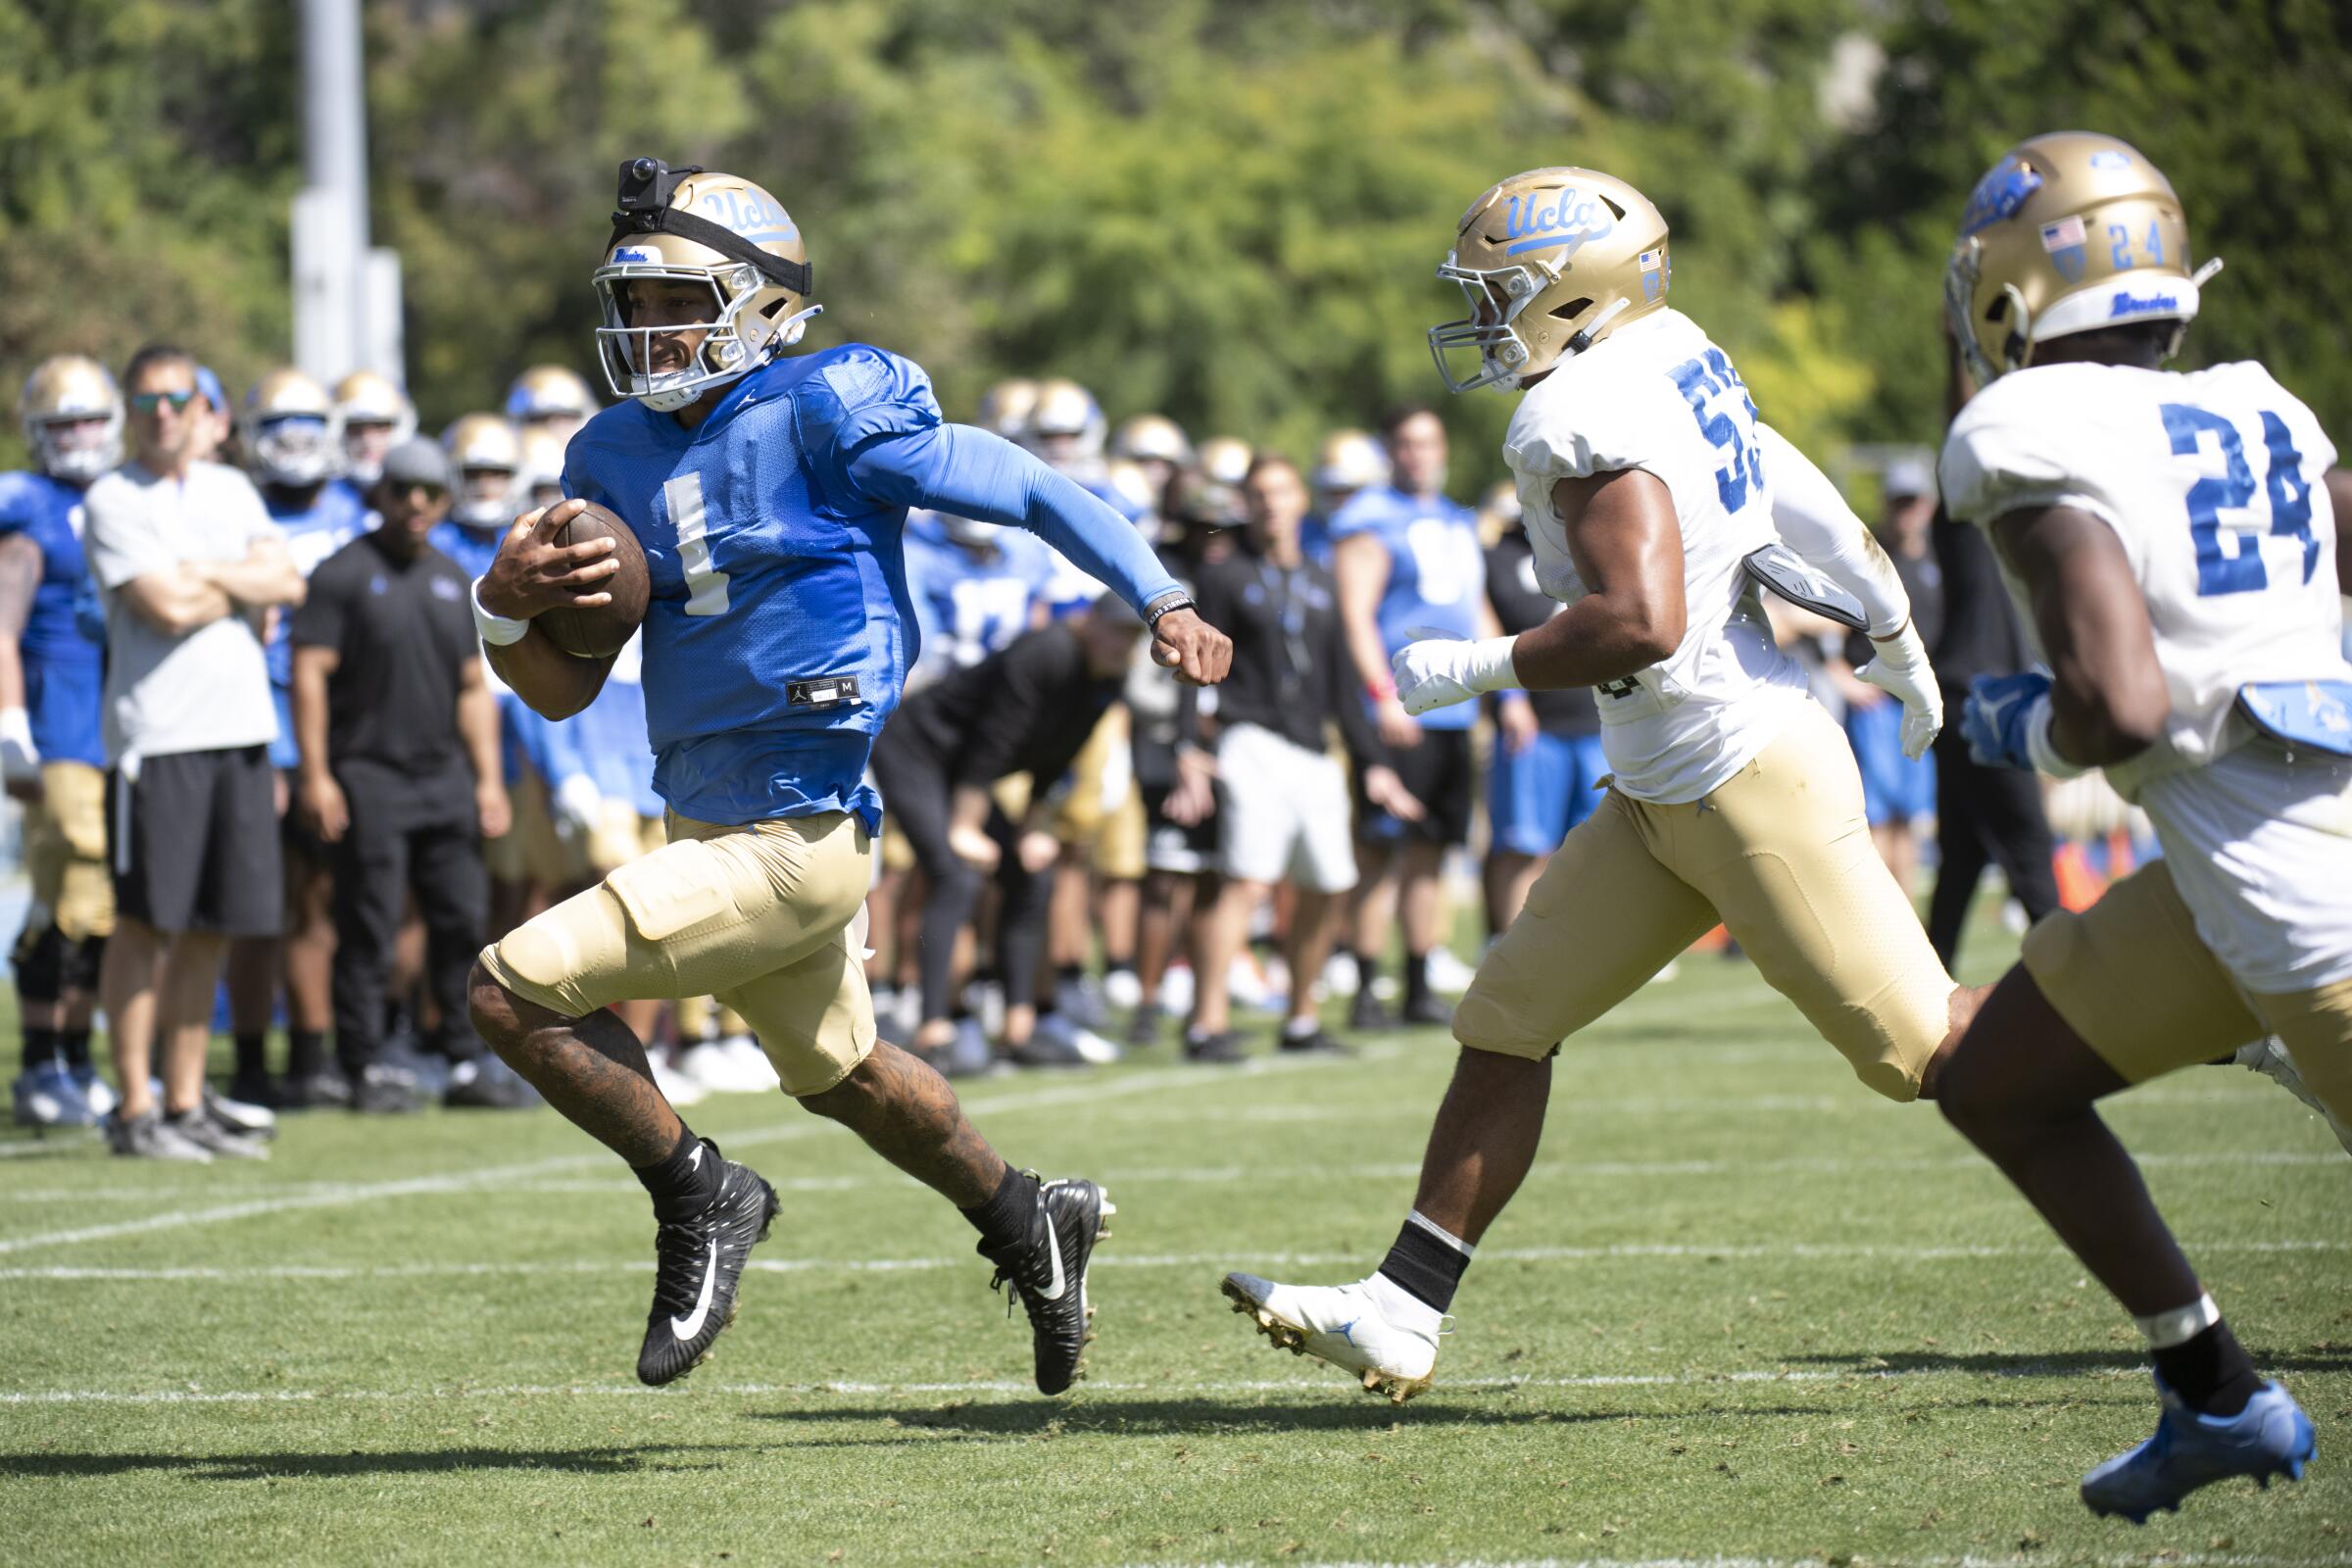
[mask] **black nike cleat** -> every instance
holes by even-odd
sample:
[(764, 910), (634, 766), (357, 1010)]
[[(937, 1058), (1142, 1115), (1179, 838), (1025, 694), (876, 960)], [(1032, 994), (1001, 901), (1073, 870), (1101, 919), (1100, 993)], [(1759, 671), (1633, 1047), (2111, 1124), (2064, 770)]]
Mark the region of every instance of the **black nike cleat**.
[(1088, 1272), (1095, 1245), (1109, 1235), (1107, 1219), (1117, 1211), (1101, 1187), (1089, 1180), (1072, 1178), (1044, 1182), (1027, 1238), (1018, 1247), (999, 1252), (982, 1246), (979, 1251), (997, 1265), (991, 1290), (1009, 1285), (1012, 1297), (1026, 1308), (1033, 1328), (1036, 1386), (1043, 1395), (1063, 1393), (1079, 1375), (1085, 1347), (1094, 1338), (1089, 1325), (1094, 1312), (1088, 1298)]
[(653, 1386), (666, 1385), (689, 1372), (709, 1354), (714, 1342), (735, 1318), (739, 1278), (753, 1246), (765, 1239), (780, 1204), (771, 1186), (747, 1166), (723, 1160), (715, 1144), (707, 1140), (700, 1146), (710, 1158), (721, 1158), (722, 1172), (718, 1193), (700, 1213), (687, 1220), (660, 1225), (657, 1236), (657, 1283), (637, 1370), (641, 1382)]

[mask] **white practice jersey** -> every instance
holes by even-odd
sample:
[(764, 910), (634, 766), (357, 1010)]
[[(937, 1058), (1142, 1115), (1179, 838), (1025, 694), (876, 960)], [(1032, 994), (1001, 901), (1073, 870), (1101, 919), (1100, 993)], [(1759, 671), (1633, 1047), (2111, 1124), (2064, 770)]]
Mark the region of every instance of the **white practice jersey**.
[(1672, 657), (1634, 675), (1596, 688), (1604, 752), (1617, 788), (1634, 798), (1662, 805), (1697, 801), (1732, 777), (1777, 735), (1797, 705), (1809, 701), (1802, 667), (1778, 649), (1741, 562), (1777, 538), (1753, 405), (1727, 356), (1689, 318), (1670, 308), (1627, 326), (1560, 366), (1525, 395), (1506, 432), (1504, 455), (1516, 479), (1540, 588), (1569, 605), (1588, 593), (1573, 564), (1551, 492), (1559, 479), (1641, 467), (1666, 483), (1680, 521), (1685, 567), (1686, 632)]
[[(2324, 478), (2336, 451), (2308, 409), (2256, 363), (2243, 361), (2189, 373), (2069, 363), (2011, 372), (1982, 391), (1955, 420), (1941, 459), (1942, 495), (1952, 515), (1984, 527), (2016, 511), (2062, 506), (2095, 514), (2113, 527), (2143, 594), (2173, 706), (2163, 740), (2107, 774), (2117, 790), (2147, 810), (2201, 937), (2251, 992), (2301, 991), (2352, 977), (2352, 764), (2302, 750), (2292, 762), (2234, 707), (2240, 686), (2263, 681), (2352, 680), (2342, 650), (2334, 519)], [(2021, 583), (2009, 583), (2029, 629), (2034, 622)]]

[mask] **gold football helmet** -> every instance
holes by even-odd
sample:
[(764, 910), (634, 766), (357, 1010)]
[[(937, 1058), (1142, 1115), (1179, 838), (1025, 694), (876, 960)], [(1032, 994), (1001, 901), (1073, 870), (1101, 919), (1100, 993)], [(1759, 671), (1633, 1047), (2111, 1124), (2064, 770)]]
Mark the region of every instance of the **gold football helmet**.
[(238, 433), (250, 472), (263, 484), (297, 489), (320, 484), (339, 470), (342, 455), (341, 435), (332, 400), (318, 382), (295, 368), (283, 367), (268, 371), (248, 388), (238, 418)]
[(543, 507), (562, 499), (562, 483), (567, 441), (546, 424), (525, 424), (519, 428), (518, 465), (512, 493), (518, 510)]
[(1360, 429), (1342, 429), (1327, 436), (1319, 447), (1309, 480), (1325, 508), (1362, 489), (1389, 483), (1392, 466), (1385, 448), (1374, 436)]
[(2128, 143), (2095, 132), (2064, 131), (2035, 136), (2015, 146), (1980, 179), (1969, 200), (1945, 278), (1945, 308), (1965, 361), (1981, 385), (2031, 363), (2034, 343), (2131, 321), (2170, 320), (2177, 324), (2165, 356), (2170, 357), (2198, 309), (2200, 285), (2222, 266), (2217, 258), (2191, 270), (2186, 223), (2179, 201), (2166, 176)]
[[(1603, 339), (1609, 332), (1664, 307), (1671, 277), (1667, 222), (1652, 203), (1619, 178), (1582, 168), (1556, 167), (1524, 172), (1491, 187), (1463, 213), (1453, 248), (1436, 275), (1463, 287), (1471, 317), (1431, 328), (1427, 336), (1439, 372), (1452, 393), (1492, 386), (1515, 388)], [(1474, 373), (1458, 376), (1448, 367), (1448, 354), (1475, 349), (1480, 365)]]
[(1197, 466), (1209, 478), (1222, 485), (1238, 486), (1245, 480), (1255, 454), (1248, 441), (1233, 436), (1216, 436), (1204, 440), (1198, 449)]
[(1112, 458), (1137, 463), (1159, 462), (1179, 468), (1193, 462), (1193, 446), (1177, 422), (1162, 415), (1147, 414), (1134, 416), (1122, 422), (1109, 438), (1109, 454)]
[(476, 413), (463, 416), (444, 431), (440, 441), (459, 476), (450, 517), (461, 524), (479, 529), (504, 526), (523, 510), (517, 477), (523, 465), (520, 437), (513, 423), (498, 414)]
[(43, 474), (70, 484), (84, 486), (121, 463), (123, 403), (110, 373), (95, 361), (79, 355), (58, 355), (41, 362), (25, 379), (19, 415), (24, 439)]
[(984, 394), (975, 412), (975, 424), (1007, 440), (1024, 441), (1029, 417), (1037, 402), (1039, 387), (1035, 380), (1015, 377), (998, 381)]
[(565, 436), (603, 409), (596, 399), (585, 379), (566, 366), (545, 363), (526, 369), (511, 384), (506, 405), (507, 417), (525, 427), (546, 423), (559, 426), (557, 433)]
[(417, 421), (414, 405), (394, 382), (378, 372), (365, 370), (348, 373), (333, 389), (333, 411), (341, 428), (345, 474), (364, 489), (377, 481), (385, 455), (395, 446), (415, 436)]
[[(758, 368), (800, 339), (818, 306), (806, 300), (813, 284), (802, 233), (770, 193), (738, 176), (689, 167), (673, 171), (655, 158), (637, 158), (621, 165), (619, 202), (602, 264), (592, 275), (606, 322), (596, 333), (600, 357), (611, 389), (662, 413), (675, 410)], [(710, 291), (710, 319), (683, 325), (632, 326), (630, 284), (641, 279), (701, 285)], [(667, 335), (682, 339), (687, 351), (683, 369), (653, 370), (655, 341)]]
[(1024, 440), (1047, 461), (1057, 465), (1075, 462), (1094, 464), (1102, 459), (1106, 432), (1106, 420), (1094, 395), (1075, 380), (1055, 378), (1041, 382), (1025, 421)]

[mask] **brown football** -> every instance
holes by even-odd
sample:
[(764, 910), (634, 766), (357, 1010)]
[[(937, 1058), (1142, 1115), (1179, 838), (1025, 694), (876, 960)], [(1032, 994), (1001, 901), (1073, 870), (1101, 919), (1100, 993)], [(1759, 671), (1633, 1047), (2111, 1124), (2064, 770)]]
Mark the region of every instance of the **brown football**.
[(591, 502), (584, 512), (555, 531), (554, 542), (561, 547), (608, 536), (615, 539), (620, 569), (603, 581), (603, 590), (611, 594), (611, 602), (602, 606), (557, 608), (540, 612), (535, 621), (559, 648), (579, 658), (605, 658), (618, 653), (642, 623), (650, 596), (650, 577), (643, 550), (630, 527), (608, 508)]

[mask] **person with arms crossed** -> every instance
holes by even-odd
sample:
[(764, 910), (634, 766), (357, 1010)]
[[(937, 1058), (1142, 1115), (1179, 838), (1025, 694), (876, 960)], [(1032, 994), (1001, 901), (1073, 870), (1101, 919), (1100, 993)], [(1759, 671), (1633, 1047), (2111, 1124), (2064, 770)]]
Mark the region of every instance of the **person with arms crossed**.
[(655, 1202), (659, 1272), (637, 1374), (657, 1386), (690, 1371), (734, 1317), (740, 1271), (779, 1206), (769, 1184), (690, 1132), (653, 1084), (643, 1048), (607, 1005), (627, 997), (713, 995), (750, 1020), (794, 1099), (856, 1131), (878, 1152), (962, 1208), (1033, 1322), (1038, 1387), (1057, 1394), (1074, 1379), (1087, 1334), (1086, 1269), (1107, 1206), (1092, 1181), (1041, 1181), (1010, 1166), (981, 1138), (934, 1069), (875, 1036), (858, 926), (882, 803), (862, 775), (915, 651), (900, 539), (912, 506), (1030, 527), (1118, 593), (1151, 627), (1155, 657), (1195, 681), (1222, 679), (1230, 645), (1197, 615), (1125, 520), (1005, 441), (945, 421), (918, 368), (861, 343), (787, 356), (816, 309), (802, 232), (771, 194), (743, 178), (645, 159), (621, 166), (620, 210), (592, 278), (606, 311), (597, 345), (617, 403), (571, 439), (562, 504), (517, 517), (473, 597), (497, 673), (538, 712), (562, 717), (593, 699), (612, 661), (568, 655), (532, 618), (553, 608), (600, 606), (617, 563), (611, 538), (558, 545), (554, 535), (594, 500), (629, 522), (653, 582), (642, 641), (649, 730), (673, 840), (486, 947), (471, 977), (472, 1014), (485, 1039), (561, 1111), (633, 1166)]
[[(90, 486), (86, 542), (109, 628), (103, 715), (118, 918), (99, 978), (122, 1100), (109, 1135), (118, 1154), (163, 1158), (257, 1157), (267, 1151), (226, 1127), (208, 1105), (203, 1073), (215, 990), (230, 939), (275, 935), (283, 914), (275, 777), (267, 752), (277, 730), (261, 634), (269, 613), (301, 604), (304, 581), (253, 485), (237, 470), (191, 456), (207, 441), (212, 417), (198, 390), (195, 360), (181, 349), (150, 344), (132, 356), (122, 381), (130, 405), (131, 461)], [(148, 1086), (151, 1052), (160, 1033), (165, 1105), (160, 1117)]]
[[(1868, 625), (1880, 656), (1862, 672), (1904, 702), (1908, 753), (1923, 754), (1942, 715), (1899, 578), (1823, 473), (1759, 421), (1729, 358), (1668, 304), (1667, 222), (1652, 204), (1624, 181), (1588, 170), (1553, 167), (1517, 175), (1487, 191), (1464, 215), (1441, 276), (1463, 286), (1472, 318), (1430, 330), (1448, 386), (1524, 389), (1504, 438), (1543, 589), (1568, 608), (1516, 638), (1411, 641), (1395, 659), (1398, 708), (1407, 714), (1509, 687), (1596, 687), (1612, 786), (1597, 809), (1568, 834), (1508, 929), (1486, 956), (1452, 1019), (1461, 1054), (1427, 1148), (1414, 1206), (1378, 1273), (1347, 1287), (1300, 1287), (1228, 1274), (1226, 1295), (1278, 1344), (1319, 1356), (1399, 1400), (1430, 1385), (1441, 1323), (1476, 1245), (1526, 1175), (1543, 1132), (1553, 1054), (1719, 921), (1875, 1092), (1899, 1102), (1934, 1093), (1936, 1061), (1972, 1011), (1977, 995), (1953, 986), (1873, 847), (1851, 750), (1764, 623), (1759, 574)], [(1456, 377), (1446, 356), (1474, 348), (1476, 367)]]
[(2161, 1410), (2153, 1439), (2090, 1471), (2080, 1491), (2092, 1511), (2142, 1520), (2199, 1487), (2233, 1476), (2297, 1478), (2315, 1450), (2313, 1425), (2280, 1385), (2261, 1379), (2157, 1212), (2133, 1163), (2093, 1108), (2102, 1098), (2178, 1069), (2282, 1040), (2301, 1085), (2343, 1132), (2352, 1116), (2352, 665), (2342, 657), (2340, 593), (2352, 588), (2327, 478), (2335, 449), (2309, 409), (2253, 360), (2167, 372), (2218, 261), (2191, 270), (2185, 215), (2168, 179), (2131, 145), (2093, 132), (2058, 132), (2019, 143), (1975, 187), (1947, 274), (1946, 304), (1981, 389), (1952, 425), (1939, 466), (1950, 514), (1986, 531), (2047, 667), (1977, 681), (1962, 723), (1978, 760), (2068, 778), (2095, 768), (2148, 815), (2165, 855), (2112, 885), (2087, 910), (2055, 912), (2037, 925), (1944, 1067), (1944, 1113), (2004, 1172), (2132, 1318), (2149, 1345)]
[(26, 381), (19, 414), (35, 468), (0, 475), (0, 780), (26, 801), (22, 851), (33, 898), (11, 959), (20, 1003), (24, 1067), (12, 1094), (15, 1120), (33, 1127), (93, 1122), (114, 1108), (113, 1093), (98, 1076), (90, 1059), (91, 1015), (101, 956), (116, 916), (108, 861), (101, 712), (104, 646), (81, 626), (74, 608), (88, 575), (83, 547), (85, 490), (120, 461), (124, 409), (115, 381), (100, 364), (81, 356), (56, 356), (38, 365)]

